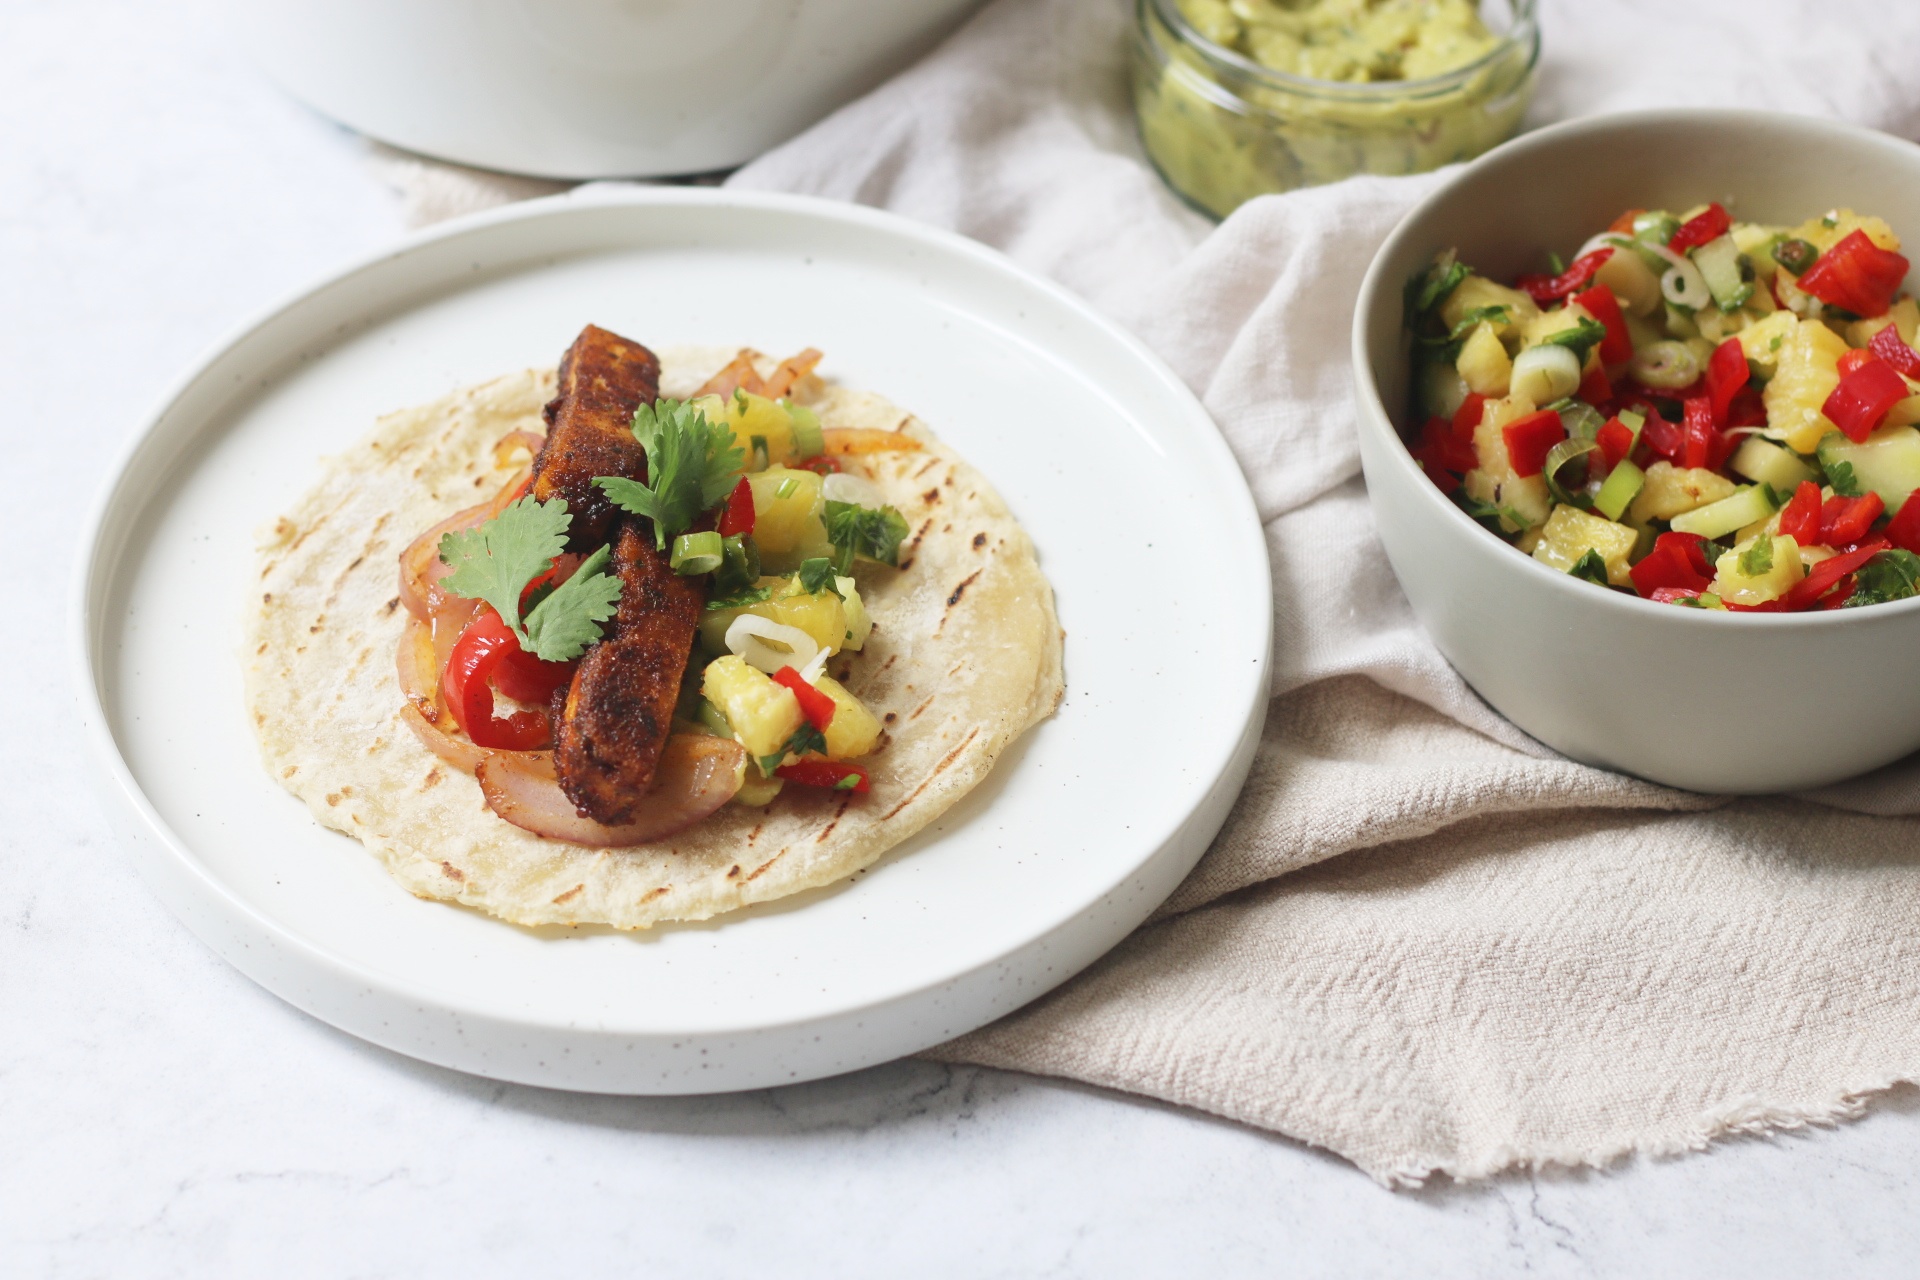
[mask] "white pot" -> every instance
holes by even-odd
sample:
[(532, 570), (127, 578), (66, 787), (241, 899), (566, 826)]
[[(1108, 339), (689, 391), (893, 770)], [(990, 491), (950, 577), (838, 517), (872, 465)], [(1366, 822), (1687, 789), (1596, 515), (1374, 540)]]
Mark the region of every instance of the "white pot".
[(478, 167), (557, 178), (652, 176), (710, 171), (738, 165), (792, 136), (901, 68), (949, 31), (980, 0), (236, 0), (229, 8), (255, 58), (291, 94), (354, 129), (404, 148)]
[(1794, 615), (1740, 614), (1679, 608), (1596, 587), (1536, 562), (1480, 528), (1426, 479), (1395, 430), (1407, 421), (1408, 344), (1401, 323), (1402, 283), (1443, 247), (1495, 280), (1540, 267), (1549, 249), (1569, 252), (1628, 207), (1681, 209), (1718, 199), (1739, 219), (1792, 225), (1839, 205), (1886, 218), (1897, 232), (1920, 239), (1920, 147), (1852, 125), (1765, 112), (1699, 109), (1651, 111), (1577, 121), (1524, 136), (1473, 162), (1413, 211), (1382, 247), (1363, 283), (1354, 319), (1353, 346), (1362, 461), (1380, 539), (1415, 612), (1447, 659), (1493, 707), (1537, 739), (1577, 760), (1698, 791), (1753, 793), (1803, 789), (1859, 774), (1920, 749), (1920, 684), (1910, 665), (1920, 649), (1920, 600)]

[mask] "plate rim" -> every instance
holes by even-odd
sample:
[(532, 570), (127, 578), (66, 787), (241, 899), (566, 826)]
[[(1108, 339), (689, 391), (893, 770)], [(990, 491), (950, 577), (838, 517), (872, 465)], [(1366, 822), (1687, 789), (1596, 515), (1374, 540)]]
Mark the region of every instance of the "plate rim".
[[(608, 184), (503, 206), (425, 227), (316, 274), (229, 326), (195, 356), (149, 404), (113, 458), (86, 514), (70, 587), (68, 649), (96, 786), (104, 781), (135, 825), (114, 824), (147, 886), (205, 946), (273, 995), (355, 1036), (420, 1059), (497, 1079), (517, 1076), (445, 1060), (320, 1012), (260, 971), (210, 935), (216, 926), (283, 950), (345, 984), (457, 1019), (539, 1034), (579, 1034), (616, 1040), (737, 1038), (873, 1015), (979, 978), (1090, 917), (1195, 830), (1196, 816), (1207, 829), (1173, 881), (1091, 954), (1047, 978), (1016, 1003), (964, 1029), (975, 1028), (1056, 988), (1125, 938), (1179, 883), (1211, 843), (1244, 783), (1268, 708), (1274, 634), (1271, 568), (1261, 521), (1245, 475), (1199, 397), (1141, 340), (1076, 295), (984, 243), (883, 210), (814, 196), (714, 188), (649, 187)], [(532, 1014), (510, 1018), (402, 976), (368, 968), (276, 920), (224, 882), (163, 818), (134, 775), (114, 732), (103, 694), (106, 621), (110, 587), (128, 546), (125, 535), (169, 481), (149, 485), (123, 520), (118, 502), (160, 427), (217, 365), (253, 336), (331, 290), (432, 246), (508, 224), (533, 223), (590, 208), (622, 207), (639, 211), (662, 206), (709, 206), (822, 219), (925, 245), (1047, 297), (1121, 349), (1205, 422), (1204, 447), (1236, 482), (1223, 497), (1259, 563), (1256, 658), (1246, 676), (1249, 706), (1231, 746), (1202, 772), (1194, 801), (1171, 828), (1144, 841), (1145, 854), (1091, 898), (1064, 906), (1029, 934), (957, 971), (853, 1004), (784, 1019), (682, 1030), (579, 1023)], [(442, 298), (460, 292), (443, 281), (419, 295)], [(382, 318), (415, 304), (404, 302), (364, 311)], [(212, 418), (207, 416), (184, 437), (196, 441)], [(151, 842), (156, 853), (139, 857), (131, 846)], [(286, 375), (277, 367), (260, 384), (269, 387)], [(200, 896), (198, 904), (178, 900), (182, 891)], [(174, 883), (158, 883), (160, 871), (172, 872)], [(859, 1061), (816, 1076), (867, 1065)], [(529, 254), (520, 269), (538, 269)], [(661, 1092), (623, 1087), (612, 1092)], [(195, 907), (215, 917), (196, 919)]]

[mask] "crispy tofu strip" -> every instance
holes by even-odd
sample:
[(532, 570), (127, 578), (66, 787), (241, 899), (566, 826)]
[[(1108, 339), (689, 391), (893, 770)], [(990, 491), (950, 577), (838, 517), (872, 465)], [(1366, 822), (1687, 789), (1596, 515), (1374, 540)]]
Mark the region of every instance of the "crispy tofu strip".
[(542, 501), (562, 497), (574, 518), (569, 531), (569, 550), (586, 552), (606, 542), (621, 513), (592, 482), (597, 475), (645, 479), (646, 454), (630, 430), (636, 407), (657, 400), (660, 368), (656, 355), (640, 344), (592, 325), (583, 329), (560, 362), (558, 395), (544, 409), (550, 431), (533, 464), (532, 496)]
[(703, 580), (675, 574), (638, 518), (624, 518), (614, 539), (613, 568), (623, 585), (617, 611), (603, 640), (588, 650), (575, 674), (558, 718), (554, 759), (561, 788), (582, 816), (613, 827), (631, 822), (651, 782), (665, 742), (704, 601)]

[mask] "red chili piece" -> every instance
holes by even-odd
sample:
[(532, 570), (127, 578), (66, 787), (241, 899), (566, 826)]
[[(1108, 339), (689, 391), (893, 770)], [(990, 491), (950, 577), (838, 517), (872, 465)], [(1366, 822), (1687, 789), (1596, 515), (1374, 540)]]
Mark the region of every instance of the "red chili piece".
[(1674, 234), (1668, 244), (1669, 250), (1675, 253), (1683, 253), (1707, 243), (1726, 233), (1730, 229), (1731, 220), (1728, 211), (1716, 202), (1709, 205), (1705, 211), (1683, 224)]
[(535, 750), (551, 745), (551, 729), (547, 715), (529, 709), (498, 718), (494, 712), (492, 683), (504, 662), (514, 655), (534, 661), (522, 651), (515, 636), (491, 607), (481, 606), (453, 645), (443, 683), (448, 704), (457, 722), (476, 746), (512, 750)]
[(1685, 442), (1685, 435), (1678, 426), (1664, 420), (1652, 406), (1643, 404), (1639, 408), (1646, 418), (1641, 431), (1641, 438), (1654, 454), (1677, 463), (1682, 454)]
[(1766, 425), (1768, 420), (1761, 392), (1748, 385), (1735, 394), (1730, 403), (1724, 426), (1729, 429), (1741, 427)]
[(1869, 492), (1863, 496), (1855, 498), (1837, 496), (1826, 501), (1821, 508), (1819, 541), (1833, 547), (1844, 547), (1860, 542), (1866, 535), (1884, 508), (1884, 503), (1877, 493)]
[(1567, 432), (1558, 414), (1550, 410), (1539, 410), (1504, 426), (1502, 430), (1511, 465), (1516, 475), (1526, 477), (1541, 474), (1548, 454), (1555, 445), (1567, 437)]
[(783, 666), (773, 674), (772, 679), (793, 692), (803, 714), (816, 730), (824, 732), (832, 722), (836, 709), (834, 700), (810, 684), (791, 666)]
[(1598, 408), (1611, 404), (1613, 394), (1610, 380), (1603, 363), (1597, 365), (1585, 375), (1576, 392), (1576, 397)]
[(779, 767), (775, 770), (777, 776), (804, 785), (862, 793), (870, 791), (868, 776), (863, 769), (848, 763), (807, 757)]
[(1811, 481), (1803, 481), (1798, 486), (1793, 496), (1782, 510), (1778, 527), (1781, 534), (1793, 538), (1798, 545), (1803, 547), (1817, 544), (1820, 540), (1822, 503), (1819, 486)]
[(1684, 438), (1680, 465), (1690, 468), (1703, 468), (1709, 466), (1715, 440), (1713, 407), (1709, 396), (1697, 396), (1683, 400), (1683, 426)]
[(744, 474), (730, 494), (719, 522), (718, 531), (722, 537), (751, 534), (755, 526), (755, 510), (751, 485)]
[(1515, 286), (1527, 293), (1537, 302), (1544, 304), (1567, 296), (1582, 288), (1616, 251), (1609, 245), (1576, 259), (1561, 275), (1523, 274), (1516, 279)]
[(1456, 437), (1467, 443), (1471, 443), (1475, 429), (1482, 423), (1487, 397), (1476, 393), (1469, 393), (1464, 399), (1452, 418), (1452, 426)]
[(1839, 357), (1836, 362), (1837, 371), (1843, 378), (1868, 362), (1878, 358), (1868, 349), (1850, 349)]
[(1831, 588), (1889, 545), (1884, 538), (1876, 538), (1856, 549), (1833, 557), (1815, 564), (1806, 577), (1789, 590), (1777, 603), (1786, 611), (1804, 610), (1816, 603)]
[(1909, 260), (1901, 254), (1878, 248), (1862, 230), (1854, 230), (1820, 256), (1798, 281), (1799, 289), (1827, 303), (1862, 317), (1874, 317), (1885, 314), (1909, 271)]
[(1902, 504), (1883, 532), (1895, 546), (1920, 554), (1920, 502), (1911, 493)]
[(1617, 299), (1608, 286), (1597, 285), (1577, 294), (1571, 299), (1607, 329), (1607, 335), (1598, 348), (1602, 362), (1608, 365), (1618, 365), (1631, 359), (1633, 352), (1632, 341)]
[(1864, 441), (1885, 417), (1893, 405), (1910, 394), (1904, 378), (1884, 361), (1872, 358), (1843, 377), (1822, 406), (1822, 413), (1851, 439), (1857, 442)]
[(1716, 348), (1707, 368), (1705, 379), (1713, 411), (1713, 421), (1718, 425), (1726, 422), (1733, 397), (1748, 383), (1749, 367), (1742, 347), (1738, 339), (1728, 338)]
[(1647, 598), (1660, 588), (1675, 588), (1703, 592), (1711, 585), (1713, 570), (1704, 552), (1705, 539), (1695, 534), (1669, 532), (1658, 535), (1652, 551), (1629, 570), (1635, 590)]
[(1920, 354), (1902, 339), (1896, 326), (1889, 324), (1874, 335), (1867, 349), (1876, 356), (1885, 361), (1898, 372), (1910, 378), (1920, 379)]
[(1627, 455), (1633, 445), (1633, 433), (1625, 424), (1615, 418), (1603, 425), (1596, 433), (1595, 438), (1609, 470), (1618, 465)]

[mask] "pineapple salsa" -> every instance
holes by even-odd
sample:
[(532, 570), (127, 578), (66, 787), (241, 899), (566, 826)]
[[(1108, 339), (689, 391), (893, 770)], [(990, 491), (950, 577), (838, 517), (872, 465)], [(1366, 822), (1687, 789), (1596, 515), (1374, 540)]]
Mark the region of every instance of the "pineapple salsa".
[(1686, 211), (1627, 210), (1549, 273), (1521, 275), (1511, 287), (1486, 279), (1446, 251), (1408, 282), (1404, 311), (1412, 339), (1417, 438), (1410, 446), (1428, 476), (1473, 518), (1537, 561), (1592, 583), (1681, 607), (1770, 612), (1853, 607), (1913, 597), (1920, 585), (1920, 410), (1920, 305), (1900, 291), (1910, 265), (1886, 222), (1839, 208), (1792, 228), (1737, 222), (1717, 203)]

